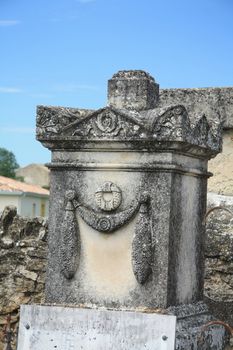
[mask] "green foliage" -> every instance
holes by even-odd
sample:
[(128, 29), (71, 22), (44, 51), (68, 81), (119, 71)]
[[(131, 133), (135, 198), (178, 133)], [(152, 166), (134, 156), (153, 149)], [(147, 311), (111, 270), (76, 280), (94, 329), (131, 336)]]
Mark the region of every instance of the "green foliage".
[(17, 181), (24, 182), (24, 177), (22, 176), (16, 176), (15, 178)]
[(15, 171), (19, 166), (17, 162), (14, 154), (10, 151), (4, 148), (0, 148), (0, 175), (3, 176), (11, 178), (16, 178)]

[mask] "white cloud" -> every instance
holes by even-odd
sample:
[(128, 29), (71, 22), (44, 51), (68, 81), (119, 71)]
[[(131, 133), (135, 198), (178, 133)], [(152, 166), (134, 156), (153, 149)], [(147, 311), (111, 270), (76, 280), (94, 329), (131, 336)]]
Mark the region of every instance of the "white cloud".
[(23, 91), (19, 88), (13, 87), (0, 87), (0, 93), (20, 93)]
[(21, 22), (18, 20), (0, 20), (0, 26), (5, 27), (9, 26), (13, 26), (18, 24)]
[(22, 134), (35, 133), (35, 128), (27, 127), (13, 127), (9, 126), (11, 127), (1, 127), (0, 130), (1, 132), (16, 133)]

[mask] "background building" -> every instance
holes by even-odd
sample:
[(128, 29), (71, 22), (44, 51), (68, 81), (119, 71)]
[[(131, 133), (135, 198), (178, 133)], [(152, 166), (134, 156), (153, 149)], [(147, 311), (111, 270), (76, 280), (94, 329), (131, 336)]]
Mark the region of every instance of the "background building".
[(17, 177), (22, 177), (24, 182), (28, 184), (37, 185), (38, 185), (45, 188), (49, 188), (49, 169), (45, 166), (42, 164), (30, 164), (26, 166), (16, 169), (15, 173)]
[(48, 190), (36, 185), (31, 185), (6, 177), (0, 176), (0, 213), (8, 205), (13, 205), (17, 207), (17, 213), (22, 216), (30, 217), (34, 217), (38, 216), (47, 217), (48, 215), (48, 206), (49, 192)]

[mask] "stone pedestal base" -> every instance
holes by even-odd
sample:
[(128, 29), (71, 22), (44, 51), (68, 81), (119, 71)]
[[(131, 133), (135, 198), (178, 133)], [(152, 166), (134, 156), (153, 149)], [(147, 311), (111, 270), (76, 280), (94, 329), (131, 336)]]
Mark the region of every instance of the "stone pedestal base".
[(57, 348), (65, 350), (72, 349), (78, 349), (93, 350), (98, 349), (107, 350), (111, 349), (138, 350), (143, 348), (160, 350), (164, 349), (171, 350), (224, 350), (228, 338), (223, 326), (219, 325), (215, 325), (207, 326), (209, 322), (213, 321), (213, 317), (209, 314), (207, 306), (202, 302), (195, 304), (172, 307), (161, 313), (151, 312), (137, 312), (122, 310), (114, 310), (82, 308), (75, 306), (66, 307), (61, 305), (22, 305), (20, 311), (20, 319), (18, 343), (17, 350), (33, 350), (40, 349), (53, 350)]
[(212, 325), (206, 326), (209, 322), (214, 321), (214, 319), (209, 312), (207, 305), (202, 302), (194, 304), (184, 305), (168, 308), (169, 312), (177, 317), (176, 334), (176, 343), (175, 350), (224, 350), (226, 344), (228, 339), (226, 331), (224, 327), (220, 325)]

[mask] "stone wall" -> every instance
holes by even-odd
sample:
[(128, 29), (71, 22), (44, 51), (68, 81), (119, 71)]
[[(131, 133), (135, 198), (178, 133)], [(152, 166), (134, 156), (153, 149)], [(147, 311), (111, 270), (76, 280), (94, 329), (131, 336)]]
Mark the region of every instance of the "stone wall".
[(222, 153), (218, 154), (215, 158), (211, 159), (209, 163), (209, 171), (212, 172), (214, 176), (209, 179), (208, 184), (208, 191), (231, 196), (233, 196), (233, 129), (227, 129), (229, 130), (224, 130), (223, 135), (223, 148)]
[[(44, 279), (47, 249), (47, 224), (45, 220), (41, 218), (28, 219), (17, 216), (15, 208), (7, 207), (3, 213), (0, 223), (0, 262), (1, 266), (0, 277), (0, 350), (4, 349), (3, 340), (3, 328), (6, 321), (6, 316), (11, 313), (12, 328), (16, 335), (17, 324), (19, 317), (19, 305), (25, 303), (43, 303), (44, 299)], [(233, 220), (231, 213), (218, 209), (213, 211), (207, 218), (207, 227), (208, 237), (206, 247), (206, 270), (205, 291), (206, 299), (216, 317), (224, 320), (233, 325)], [(218, 197), (211, 198), (209, 200), (209, 206), (212, 207), (222, 205), (233, 212), (233, 198), (229, 205)]]
[(29, 303), (41, 303), (44, 299), (44, 279), (47, 248), (46, 238), (47, 234), (47, 222), (42, 218), (37, 218), (31, 219), (20, 217), (16, 214), (16, 208), (12, 207), (6, 207), (2, 215), (0, 223), (0, 314), (0, 350), (5, 349), (3, 344), (4, 338), (3, 329), (6, 322), (6, 317), (9, 313), (11, 316), (12, 329), (14, 330), (14, 338), (17, 332), (17, 325), (19, 317), (19, 308), (20, 304)]
[(165, 102), (167, 105), (172, 104), (180, 104), (185, 105), (188, 111), (189, 115), (193, 116), (194, 119), (201, 116), (204, 112), (207, 118), (214, 116), (217, 118), (220, 116), (223, 123), (223, 129), (233, 129), (233, 87), (217, 87), (215, 88), (187, 88), (165, 89), (160, 89), (159, 99), (161, 104)]
[(208, 202), (209, 214), (206, 221), (207, 237), (205, 254), (206, 258), (205, 294), (206, 299), (212, 311), (219, 319), (224, 320), (233, 326), (233, 197), (225, 196), (219, 196), (215, 194), (208, 194)]
[(233, 195), (233, 87), (227, 87), (225, 88), (205, 88), (183, 89), (160, 89), (159, 99), (161, 104), (165, 103), (170, 105), (175, 103), (185, 105), (188, 111), (191, 120), (198, 120), (204, 113), (207, 118), (211, 118), (210, 123), (212, 123), (220, 117), (223, 125), (223, 146), (222, 153), (218, 155), (209, 162), (209, 171), (215, 175), (208, 180), (208, 191), (228, 195)]

